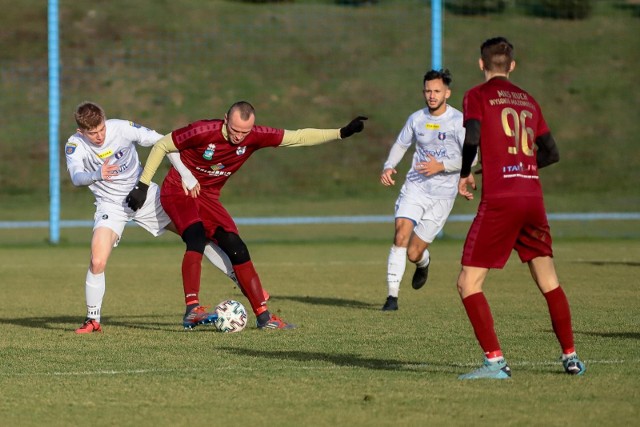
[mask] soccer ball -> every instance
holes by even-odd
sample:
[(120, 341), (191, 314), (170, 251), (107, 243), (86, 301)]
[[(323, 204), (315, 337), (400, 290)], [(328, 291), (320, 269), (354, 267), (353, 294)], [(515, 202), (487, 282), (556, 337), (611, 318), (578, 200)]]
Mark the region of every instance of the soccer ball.
[(247, 323), (247, 313), (245, 308), (239, 301), (229, 299), (231, 300), (226, 300), (217, 305), (214, 311), (218, 316), (213, 325), (221, 332), (239, 332), (243, 330)]

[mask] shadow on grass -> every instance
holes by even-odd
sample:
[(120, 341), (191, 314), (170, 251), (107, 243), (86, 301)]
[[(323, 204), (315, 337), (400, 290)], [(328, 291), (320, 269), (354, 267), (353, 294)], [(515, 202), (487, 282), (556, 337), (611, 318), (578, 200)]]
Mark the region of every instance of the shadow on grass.
[(608, 338), (633, 339), (637, 340), (640, 339), (640, 332), (608, 332), (586, 331), (574, 331), (574, 334), (579, 335), (593, 336), (597, 337)]
[[(134, 316), (104, 317), (102, 322), (103, 330), (112, 327), (120, 327), (134, 329), (184, 333), (181, 323), (181, 317), (178, 315), (140, 315)], [(62, 331), (73, 331), (78, 327), (80, 327), (83, 320), (80, 316), (51, 316), (45, 317), (14, 318), (0, 318), (0, 324), (4, 324), (24, 327), (38, 329)], [(171, 318), (173, 321), (159, 322), (155, 320), (152, 322), (147, 321), (151, 316), (153, 319), (166, 318)], [(195, 329), (207, 330), (211, 328), (205, 326)], [(137, 321), (135, 319), (147, 319)]]
[(286, 300), (308, 304), (314, 305), (338, 307), (362, 309), (380, 309), (379, 305), (364, 302), (356, 300), (336, 298), (324, 297), (298, 296), (272, 296), (272, 300), (268, 302)]
[(275, 351), (259, 350), (243, 348), (222, 347), (217, 350), (226, 351), (234, 355), (243, 356), (256, 357), (281, 361), (291, 361), (315, 363), (316, 362), (327, 362), (338, 366), (351, 367), (358, 367), (377, 370), (402, 371), (411, 371), (415, 372), (434, 371), (453, 373), (457, 372), (456, 368), (450, 364), (446, 364), (439, 362), (410, 362), (387, 359), (383, 359), (362, 357), (354, 354), (339, 354), (324, 352), (288, 351)]
[(636, 267), (640, 267), (640, 262), (626, 261), (574, 261), (577, 263), (594, 265), (595, 266), (623, 266)]

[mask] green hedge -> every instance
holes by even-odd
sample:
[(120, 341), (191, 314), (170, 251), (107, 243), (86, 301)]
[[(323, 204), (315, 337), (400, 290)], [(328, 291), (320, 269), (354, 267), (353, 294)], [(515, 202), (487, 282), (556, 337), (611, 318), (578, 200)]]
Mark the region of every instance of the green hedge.
[(490, 13), (503, 13), (507, 5), (507, 0), (445, 0), (445, 8), (452, 13), (464, 15), (484, 15)]
[(525, 7), (529, 13), (535, 16), (548, 17), (559, 19), (564, 19), (579, 20), (588, 18), (593, 10), (592, 0), (528, 0), (525, 5)]

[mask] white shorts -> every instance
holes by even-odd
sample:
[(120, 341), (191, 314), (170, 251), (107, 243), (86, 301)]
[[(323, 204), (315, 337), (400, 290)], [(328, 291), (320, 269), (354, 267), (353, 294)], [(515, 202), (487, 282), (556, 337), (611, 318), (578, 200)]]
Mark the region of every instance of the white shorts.
[(432, 199), (422, 195), (418, 196), (402, 191), (395, 204), (395, 218), (405, 218), (411, 220), (415, 225), (414, 230), (415, 234), (424, 242), (431, 243), (442, 230), (453, 207), (455, 199)]
[(134, 212), (127, 205), (124, 199), (121, 204), (105, 201), (96, 202), (96, 211), (94, 217), (94, 223), (93, 230), (99, 227), (106, 227), (112, 230), (119, 236), (114, 246), (117, 246), (125, 227), (129, 221), (133, 221), (156, 237), (164, 233), (166, 227), (171, 221), (161, 205), (160, 198), (160, 190), (156, 183), (151, 183), (147, 193), (147, 198), (144, 205), (138, 210)]

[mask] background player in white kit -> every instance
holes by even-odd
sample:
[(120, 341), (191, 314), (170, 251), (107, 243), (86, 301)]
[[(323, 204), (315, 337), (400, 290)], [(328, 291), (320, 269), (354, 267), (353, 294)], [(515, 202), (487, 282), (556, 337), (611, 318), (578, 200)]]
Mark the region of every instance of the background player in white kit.
[(398, 296), (400, 284), (405, 271), (407, 258), (417, 266), (411, 283), (414, 289), (420, 289), (427, 281), (430, 258), (428, 247), (442, 229), (451, 211), (456, 197), (465, 131), (461, 112), (446, 103), (451, 94), (450, 86), (452, 79), (449, 70), (430, 70), (423, 77), (423, 94), (427, 107), (412, 113), (399, 134), (384, 165), (380, 180), (383, 185), (392, 187), (395, 183), (392, 177), (397, 172), (395, 168), (411, 145), (415, 143), (415, 151), (410, 169), (395, 205), (395, 231), (394, 242), (389, 253), (387, 274), (388, 296), (382, 310), (398, 310)]
[[(87, 317), (76, 333), (101, 332), (101, 308), (105, 290), (105, 268), (113, 247), (117, 246), (127, 223), (132, 220), (156, 237), (163, 234), (165, 230), (176, 232), (175, 228), (161, 206), (158, 186), (152, 183), (149, 189), (150, 196), (142, 208), (134, 212), (127, 205), (125, 199), (136, 184), (142, 169), (134, 143), (144, 146), (153, 146), (163, 135), (130, 121), (111, 119), (107, 120), (104, 110), (95, 103), (83, 102), (76, 108), (75, 117), (78, 128), (76, 133), (69, 138), (65, 146), (66, 163), (74, 186), (89, 186), (96, 199), (96, 209), (91, 246), (91, 258), (86, 277), (85, 292), (87, 308)], [(235, 281), (235, 276), (228, 257), (216, 246), (209, 242), (204, 253), (213, 264)], [(180, 161), (179, 154), (168, 157), (181, 176), (186, 190), (198, 191), (199, 183)], [(211, 314), (203, 307), (194, 313), (191, 327), (211, 321)]]

